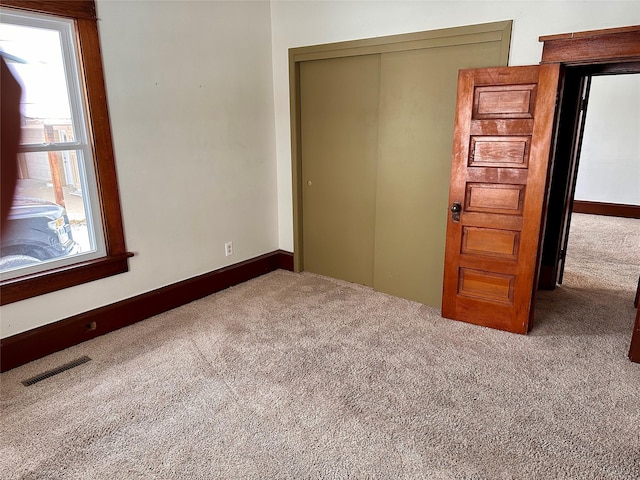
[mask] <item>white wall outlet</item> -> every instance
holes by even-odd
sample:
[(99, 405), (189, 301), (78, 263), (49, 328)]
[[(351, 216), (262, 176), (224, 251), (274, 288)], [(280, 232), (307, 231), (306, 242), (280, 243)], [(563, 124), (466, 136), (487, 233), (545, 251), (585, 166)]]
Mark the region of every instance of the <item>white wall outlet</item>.
[(233, 242), (226, 242), (225, 245), (225, 256), (229, 256), (233, 255)]

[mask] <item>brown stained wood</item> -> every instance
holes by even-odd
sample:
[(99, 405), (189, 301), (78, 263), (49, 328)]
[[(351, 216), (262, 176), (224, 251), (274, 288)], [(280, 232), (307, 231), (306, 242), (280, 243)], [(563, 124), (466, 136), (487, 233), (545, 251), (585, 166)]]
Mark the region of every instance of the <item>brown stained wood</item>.
[(93, 0), (72, 1), (14, 1), (0, 0), (0, 6), (66, 17), (75, 19), (82, 85), (89, 119), (89, 141), (93, 150), (94, 162), (98, 184), (98, 194), (105, 237), (106, 253), (105, 257), (60, 268), (49, 270), (39, 274), (26, 276), (4, 281), (0, 285), (0, 304), (3, 305), (114, 275), (128, 271), (128, 260), (133, 254), (127, 252), (125, 242), (118, 186), (103, 71), (100, 44)]
[(584, 112), (581, 107), (583, 98), (588, 98), (590, 78), (578, 74), (575, 68), (563, 69), (562, 86), (558, 106), (558, 122), (548, 198), (544, 239), (543, 238), (539, 283), (538, 287), (542, 289), (554, 289), (559, 277), (564, 256), (562, 252), (567, 236), (570, 223), (571, 205), (577, 172), (581, 139), (584, 128)]
[(461, 268), (459, 278), (459, 295), (467, 296), (491, 302), (513, 303), (513, 286), (515, 278), (513, 275), (497, 274), (476, 270)]
[(470, 135), (478, 136), (483, 135), (499, 136), (514, 135), (526, 135), (532, 131), (533, 127), (533, 120), (530, 119), (500, 120), (493, 119), (481, 121), (475, 120), (471, 122), (470, 131)]
[(40, 295), (122, 273), (128, 272), (128, 258), (132, 257), (133, 253), (126, 253), (122, 255), (113, 255), (54, 269), (48, 270), (34, 274), (3, 281), (1, 286), (0, 305), (4, 305)]
[(466, 195), (466, 210), (491, 213), (512, 214), (521, 214), (524, 189), (524, 185), (482, 184), (478, 184), (468, 183)]
[(633, 331), (632, 336), (629, 353), (629, 359), (633, 362), (640, 363), (640, 309), (638, 309), (636, 314), (635, 323)]
[(474, 167), (495, 167), (528, 168), (528, 160), (530, 137), (526, 136), (499, 137), (471, 137), (471, 149), (469, 166)]
[(5, 0), (0, 0), (0, 7), (5, 7), (38, 13), (50, 14), (70, 18), (77, 18), (96, 19), (95, 0)]
[(580, 213), (628, 218), (633, 218), (640, 219), (640, 205), (617, 204), (604, 202), (597, 202), (578, 200), (573, 200), (572, 211), (575, 213)]
[(573, 65), (603, 63), (610, 63), (616, 61), (640, 60), (640, 25), (620, 28), (582, 32), (559, 35), (540, 37), (540, 41), (544, 42), (542, 58), (542, 63), (562, 63), (566, 65)]
[(520, 331), (513, 332), (513, 322), (509, 320), (510, 313), (513, 309), (513, 305), (507, 303), (493, 302), (491, 310), (481, 310), (477, 309), (478, 299), (463, 296), (459, 296), (457, 307), (460, 315), (466, 318), (465, 322), (481, 326), (487, 326), (490, 328), (518, 333), (526, 333), (524, 325)]
[(594, 65), (590, 64), (582, 67), (588, 70), (590, 74), (595, 76), (602, 75), (636, 74), (640, 72), (640, 59), (635, 61), (617, 61), (613, 63), (600, 64)]
[(78, 39), (84, 74), (85, 89), (91, 128), (90, 132), (94, 152), (96, 172), (99, 182), (98, 186), (100, 203), (105, 231), (105, 237), (108, 255), (120, 255), (126, 252), (119, 192), (108, 109), (97, 23), (91, 20), (77, 20)]
[(519, 241), (519, 233), (514, 231), (473, 227), (474, 226), (463, 226), (463, 237), (461, 253), (468, 253), (478, 255), (485, 255), (502, 257), (514, 260), (517, 258), (517, 253)]
[[(555, 116), (555, 103), (559, 77), (558, 65), (467, 70), (460, 71), (459, 78), (449, 202), (460, 202), (463, 206), (460, 221), (456, 223), (450, 216), (447, 228), (442, 316), (518, 333), (527, 333), (533, 308), (533, 286), (537, 273), (538, 247), (547, 181), (550, 148)], [(526, 159), (519, 160), (528, 168), (504, 168), (498, 162), (493, 166), (474, 167), (470, 149), (472, 137), (495, 137), (496, 142), (504, 142), (504, 137), (531, 137)], [(522, 119), (527, 114), (534, 119)]]
[(500, 274), (511, 275), (517, 275), (519, 271), (518, 263), (512, 259), (508, 259), (475, 254), (461, 253), (459, 260), (459, 267), (480, 271), (491, 272), (499, 272)]
[(522, 86), (480, 87), (475, 90), (474, 99), (474, 109), (473, 118), (477, 120), (482, 119), (490, 119), (507, 118), (511, 119), (522, 118), (528, 119), (533, 117), (533, 109), (535, 98), (535, 85), (525, 85)]
[(466, 212), (465, 217), (465, 225), (482, 227), (484, 229), (489, 217), (493, 228), (504, 230), (521, 231), (522, 229), (522, 217), (518, 216), (498, 215), (500, 216), (492, 215), (490, 218), (486, 213)]
[[(499, 183), (505, 185), (509, 184), (522, 185), (526, 183), (527, 171), (522, 168), (514, 169), (510, 166), (505, 168), (497, 168), (475, 167), (475, 165), (470, 165), (475, 168), (468, 168), (468, 182), (473, 183), (487, 182), (492, 183)], [(494, 165), (494, 167), (500, 167), (500, 165)]]
[(634, 25), (630, 26), (610, 28), (606, 29), (594, 30), (569, 33), (557, 34), (541, 36), (539, 37), (539, 41), (544, 42), (554, 40), (561, 40), (582, 38), (589, 37), (595, 37), (605, 35), (610, 35), (634, 32), (640, 31), (640, 25)]

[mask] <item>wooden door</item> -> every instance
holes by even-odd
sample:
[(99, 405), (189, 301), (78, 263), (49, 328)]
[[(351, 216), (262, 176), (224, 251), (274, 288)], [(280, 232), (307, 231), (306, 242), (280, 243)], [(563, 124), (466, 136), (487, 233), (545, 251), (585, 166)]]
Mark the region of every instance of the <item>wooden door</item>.
[(530, 328), (538, 270), (542, 224), (548, 180), (550, 150), (553, 135), (560, 65), (534, 66), (462, 70), (459, 75), (449, 202), (452, 208), (447, 225), (442, 311), (443, 317), (459, 320), (517, 333), (526, 333)]

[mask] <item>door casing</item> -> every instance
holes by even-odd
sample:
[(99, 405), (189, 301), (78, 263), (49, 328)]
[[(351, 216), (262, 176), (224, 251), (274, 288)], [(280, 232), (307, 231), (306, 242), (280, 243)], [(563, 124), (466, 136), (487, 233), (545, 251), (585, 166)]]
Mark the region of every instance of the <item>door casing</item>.
[(543, 289), (554, 289), (557, 283), (561, 283), (576, 182), (584, 121), (587, 110), (590, 78), (597, 75), (608, 75), (640, 73), (640, 25), (620, 28), (540, 37), (540, 41), (544, 42), (542, 64), (556, 63), (561, 65), (563, 76), (558, 106), (559, 124), (554, 152), (545, 228), (545, 234), (542, 246), (539, 287)]
[[(593, 75), (608, 75), (640, 73), (640, 25), (593, 31), (578, 32), (539, 37), (543, 44), (542, 63), (559, 63), (565, 72), (562, 96), (558, 112), (565, 125), (578, 125), (581, 112), (581, 100), (583, 93), (584, 79)], [(550, 289), (554, 288), (557, 282), (562, 280), (562, 270), (571, 217), (575, 184), (578, 166), (578, 158), (567, 158), (567, 152), (579, 152), (581, 137), (578, 130), (565, 127), (566, 131), (559, 130), (557, 135), (547, 211), (545, 235), (543, 239), (540, 272), (540, 287)], [(632, 334), (628, 356), (632, 362), (640, 363), (640, 309), (638, 309)]]

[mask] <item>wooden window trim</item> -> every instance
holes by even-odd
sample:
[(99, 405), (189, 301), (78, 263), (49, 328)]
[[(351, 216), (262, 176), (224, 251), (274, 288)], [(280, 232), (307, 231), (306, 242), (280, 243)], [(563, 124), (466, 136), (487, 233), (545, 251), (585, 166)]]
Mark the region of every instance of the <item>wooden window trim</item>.
[(96, 20), (96, 10), (94, 0), (0, 0), (0, 7), (8, 7), (20, 10), (38, 13), (49, 14), (67, 18), (71, 18), (76, 19), (80, 18)]
[(0, 7), (7, 7), (17, 10), (54, 15), (74, 20), (76, 29), (78, 50), (81, 67), (81, 80), (86, 102), (89, 128), (89, 142), (93, 151), (99, 200), (105, 239), (105, 256), (94, 260), (82, 262), (0, 282), (0, 306), (128, 271), (128, 258), (134, 255), (126, 250), (122, 217), (109, 118), (95, 6), (94, 0), (67, 1), (63, 0), (0, 0)]

